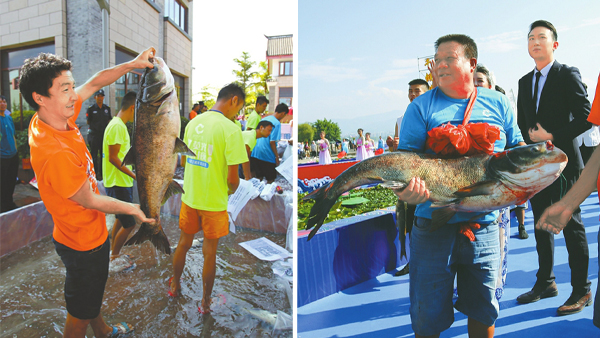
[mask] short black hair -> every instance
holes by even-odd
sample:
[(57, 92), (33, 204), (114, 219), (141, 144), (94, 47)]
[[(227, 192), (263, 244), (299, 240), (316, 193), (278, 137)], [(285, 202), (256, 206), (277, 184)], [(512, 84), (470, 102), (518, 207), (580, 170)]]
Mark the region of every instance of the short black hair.
[(528, 37), (532, 30), (537, 27), (544, 27), (552, 31), (554, 41), (557, 41), (557, 32), (554, 26), (549, 22), (545, 20), (537, 20), (530, 25), (530, 29), (528, 33)]
[(409, 86), (416, 85), (425, 85), (428, 90), (430, 89), (430, 85), (429, 84), (426, 80), (422, 79), (414, 79), (408, 83)]
[(274, 126), (273, 123), (267, 120), (261, 120), (257, 125), (255, 129), (259, 129), (261, 127), (265, 127), (265, 128), (269, 126)]
[(72, 62), (58, 55), (47, 53), (40, 53), (37, 57), (26, 59), (20, 71), (19, 89), (25, 100), (35, 111), (39, 110), (39, 105), (33, 100), (32, 93), (35, 92), (43, 96), (49, 97), (49, 90), (52, 86), (53, 80), (59, 76), (64, 71), (72, 71)]
[(464, 47), (464, 51), (465, 57), (469, 59), (473, 58), (477, 59), (478, 55), (477, 46), (474, 40), (468, 36), (463, 34), (451, 34), (440, 37), (436, 42), (434, 46), (436, 53), (438, 48), (442, 43), (449, 42), (456, 42), (460, 44)]
[(269, 104), (269, 100), (263, 95), (259, 96), (258, 96), (256, 100), (256, 104), (262, 104), (266, 102), (268, 104)]
[(194, 104), (192, 109), (193, 109), (199, 106), (199, 105), (200, 104), (196, 103)]
[(195, 105), (205, 106), (204, 101), (200, 101)]
[(226, 100), (228, 100), (235, 96), (236, 96), (241, 99), (242, 102), (245, 102), (246, 96), (245, 92), (244, 91), (241, 86), (236, 83), (230, 83), (224, 87), (220, 90), (217, 97), (217, 101)]
[(286, 114), (290, 113), (289, 112), (289, 109), (286, 103), (281, 103), (276, 106), (275, 113), (279, 113), (284, 112)]
[(121, 104), (121, 110), (126, 110), (128, 109), (135, 104), (137, 95), (137, 93), (132, 91), (127, 92), (125, 95), (122, 99)]
[(0, 95), (0, 99), (3, 100), (7, 101), (6, 100), (6, 97), (4, 95)]

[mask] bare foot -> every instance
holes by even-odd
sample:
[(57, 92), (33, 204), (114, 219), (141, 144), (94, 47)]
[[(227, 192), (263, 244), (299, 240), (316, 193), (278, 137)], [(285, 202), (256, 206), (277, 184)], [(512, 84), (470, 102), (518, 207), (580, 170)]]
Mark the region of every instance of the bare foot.
[(180, 280), (174, 280), (174, 278), (172, 276), (169, 280), (170, 291), (168, 292), (169, 296), (173, 297), (177, 297), (179, 294), (181, 289)]
[(201, 306), (199, 308), (200, 313), (205, 314), (206, 314), (211, 312), (210, 305), (212, 304), (212, 300), (210, 297), (208, 302), (205, 302), (205, 298), (203, 298), (201, 302)]

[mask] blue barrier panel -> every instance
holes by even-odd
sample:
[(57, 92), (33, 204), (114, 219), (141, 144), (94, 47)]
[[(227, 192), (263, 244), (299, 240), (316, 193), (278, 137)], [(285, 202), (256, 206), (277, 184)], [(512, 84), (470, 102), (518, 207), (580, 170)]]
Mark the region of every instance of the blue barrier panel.
[(400, 260), (399, 251), (398, 232), (395, 225), (395, 207), (384, 210), (380, 210), (326, 224), (321, 228), (319, 233), (307, 242), (307, 231), (299, 232), (297, 253), (298, 257), (298, 303), (299, 307), (373, 278), (406, 263)]

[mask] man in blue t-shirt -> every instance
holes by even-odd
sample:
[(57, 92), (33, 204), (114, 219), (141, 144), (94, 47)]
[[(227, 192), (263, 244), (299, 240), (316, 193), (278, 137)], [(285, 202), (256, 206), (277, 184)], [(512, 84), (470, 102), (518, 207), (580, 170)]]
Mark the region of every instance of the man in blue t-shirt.
[(276, 167), (278, 166), (280, 162), (277, 150), (277, 143), (281, 137), (281, 125), (280, 121), (288, 114), (289, 110), (288, 106), (284, 103), (281, 103), (276, 107), (274, 115), (267, 116), (262, 120), (271, 122), (274, 126), (269, 137), (257, 139), (257, 143), (251, 154), (250, 163), (253, 177), (260, 179), (264, 177), (267, 179), (268, 183), (272, 183), (275, 179), (277, 175)]
[[(435, 336), (450, 327), (454, 320), (454, 313), (452, 296), (454, 278), (458, 273), (458, 289), (459, 297), (454, 307), (469, 317), (468, 324), (469, 336), (482, 337), (493, 337), (496, 319), (499, 312), (498, 303), (494, 294), (499, 266), (500, 250), (497, 224), (498, 210), (473, 220), (473, 215), (459, 212), (438, 230), (430, 232), (432, 214), (426, 182), (414, 177), (405, 190), (396, 193), (401, 200), (417, 205), (410, 246), (410, 309), (412, 325), (416, 337)], [(453, 34), (441, 37), (436, 42), (435, 64), (432, 73), (439, 86), (414, 99), (407, 109), (402, 122), (398, 150), (433, 153), (426, 147), (427, 131), (448, 122), (457, 125), (463, 122), (464, 113), (472, 93), (477, 89), (477, 95), (470, 119), (471, 123), (487, 123), (499, 128), (501, 137), (493, 146), (497, 152), (524, 142), (507, 98), (498, 92), (474, 86), (473, 76), (477, 63), (477, 46), (471, 38), (465, 35)], [(474, 243), (458, 232), (463, 222), (478, 222), (482, 228), (473, 231), (476, 239)]]
[(13, 200), (13, 196), (15, 188), (19, 165), (19, 158), (17, 154), (14, 123), (7, 108), (7, 102), (5, 97), (0, 94), (0, 103), (1, 147), (0, 165), (1, 179), (0, 185), (1, 189), (0, 201), (1, 205), (1, 212), (5, 212), (17, 208)]

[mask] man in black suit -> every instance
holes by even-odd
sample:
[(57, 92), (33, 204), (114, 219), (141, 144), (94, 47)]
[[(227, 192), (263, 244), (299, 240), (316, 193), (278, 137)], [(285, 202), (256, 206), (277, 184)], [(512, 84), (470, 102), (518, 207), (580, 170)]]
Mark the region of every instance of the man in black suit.
[[(576, 137), (590, 128), (591, 124), (586, 120), (590, 110), (590, 104), (578, 69), (561, 64), (554, 59), (554, 51), (558, 46), (556, 30), (552, 24), (542, 19), (531, 24), (528, 40), (528, 50), (536, 65), (535, 69), (519, 80), (518, 111), (518, 125), (527, 144), (549, 140), (566, 153), (569, 160), (562, 177), (530, 199), (536, 223), (548, 206), (558, 201), (576, 181), (583, 166), (582, 160)], [(569, 264), (571, 271), (571, 284), (573, 289), (570, 298), (557, 310), (558, 316), (576, 313), (592, 303), (588, 274), (589, 253), (585, 230), (578, 207), (564, 230), (564, 235), (569, 257)], [(553, 269), (554, 257), (554, 236), (547, 231), (535, 229), (539, 266), (536, 282), (532, 290), (517, 297), (519, 303), (530, 303), (541, 299), (558, 295)]]

